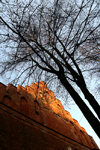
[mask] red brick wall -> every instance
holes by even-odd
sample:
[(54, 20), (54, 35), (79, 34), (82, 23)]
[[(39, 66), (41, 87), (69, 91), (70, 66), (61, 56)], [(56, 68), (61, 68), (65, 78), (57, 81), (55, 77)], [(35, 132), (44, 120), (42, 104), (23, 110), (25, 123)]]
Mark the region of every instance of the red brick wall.
[(36, 84), (33, 83), (29, 86), (31, 87), (27, 86), (25, 88), (19, 85), (17, 88), (10, 84), (7, 87), (1, 83), (0, 86), (0, 117), (1, 115), (0, 124), (0, 145), (2, 145), (0, 150), (21, 150), (57, 150), (67, 150), (68, 145), (74, 150), (75, 148), (79, 150), (83, 149), (88, 150), (94, 148), (98, 148), (95, 142), (92, 137), (91, 137), (87, 134), (86, 130), (81, 127), (78, 122), (71, 117), (70, 113), (65, 110), (64, 109), (60, 101), (56, 99), (56, 98), (53, 92), (48, 89), (45, 83), (41, 81), (40, 83), (36, 83)]

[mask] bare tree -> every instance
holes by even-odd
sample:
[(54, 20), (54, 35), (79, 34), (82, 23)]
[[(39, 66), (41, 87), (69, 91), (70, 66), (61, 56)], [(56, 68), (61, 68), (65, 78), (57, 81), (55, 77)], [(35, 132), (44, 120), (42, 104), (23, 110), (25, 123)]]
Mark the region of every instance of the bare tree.
[[(67, 2), (63, 0), (43, 1), (36, 3), (32, 0), (25, 2), (16, 0), (14, 3), (6, 2), (4, 6), (6, 11), (2, 15), (0, 18), (2, 23), (6, 25), (8, 29), (3, 29), (1, 32), (1, 43), (4, 43), (7, 48), (8, 52), (6, 50), (7, 56), (6, 61), (2, 63), (2, 68), (1, 75), (9, 71), (18, 71), (19, 75), (17, 76), (16, 81), (18, 81), (23, 75), (23, 82), (28, 79), (32, 77), (40, 78), (44, 78), (45, 74), (45, 81), (49, 81), (53, 78), (56, 78), (60, 83), (67, 91), (73, 99), (84, 115), (96, 133), (100, 138), (100, 121), (99, 123), (100, 115), (100, 107), (98, 103), (94, 97), (89, 91), (87, 87), (83, 74), (84, 68), (83, 70), (82, 64), (85, 58), (85, 50), (90, 42), (96, 49), (97, 43), (93, 41), (95, 36), (95, 40), (99, 42), (100, 38), (100, 35), (96, 34), (100, 31), (100, 22), (97, 20), (100, 15), (100, 11), (98, 7), (100, 7), (100, 3), (95, 0), (81, 0), (81, 2), (76, 2), (76, 0), (72, 0), (72, 2)], [(97, 119), (89, 109), (82, 99), (79, 94), (76, 90), (76, 86), (81, 90), (85, 98), (90, 104), (96, 113), (99, 119)]]

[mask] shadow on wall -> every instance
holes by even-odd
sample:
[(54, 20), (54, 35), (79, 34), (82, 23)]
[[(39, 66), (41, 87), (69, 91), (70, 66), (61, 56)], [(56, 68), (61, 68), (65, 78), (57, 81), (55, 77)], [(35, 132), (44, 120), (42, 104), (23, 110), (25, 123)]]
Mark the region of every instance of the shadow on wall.
[[(70, 146), (68, 144), (67, 149), (68, 150), (72, 150)], [(92, 148), (94, 149), (90, 149), (93, 150), (98, 150), (100, 149)], [(75, 149), (73, 150), (77, 150), (79, 149)]]
[(20, 110), (22, 114), (27, 115), (29, 114), (28, 105), (28, 103), (25, 97), (21, 97), (20, 104)]
[(93, 150), (98, 150), (100, 149), (92, 148), (94, 149), (90, 149)]

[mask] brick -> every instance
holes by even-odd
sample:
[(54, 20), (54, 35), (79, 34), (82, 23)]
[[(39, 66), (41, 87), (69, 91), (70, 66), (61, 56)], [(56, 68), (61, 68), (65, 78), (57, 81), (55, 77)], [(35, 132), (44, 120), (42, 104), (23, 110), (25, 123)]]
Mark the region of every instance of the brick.
[(81, 127), (77, 121), (77, 120), (73, 119), (68, 111), (65, 110), (61, 102), (57, 99), (52, 91), (48, 89), (47, 85), (42, 81), (36, 83), (33, 83), (29, 86), (25, 86), (25, 88), (19, 85), (17, 88), (10, 84), (7, 87), (1, 83), (0, 84), (0, 141), (1, 145), (0, 149), (3, 150), (27, 150), (25, 149), (32, 150), (67, 150), (69, 146), (73, 150), (75, 149), (80, 150), (84, 150), (82, 149), (88, 150), (93, 148), (97, 148), (98, 150), (98, 147), (92, 137), (88, 135), (85, 129)]

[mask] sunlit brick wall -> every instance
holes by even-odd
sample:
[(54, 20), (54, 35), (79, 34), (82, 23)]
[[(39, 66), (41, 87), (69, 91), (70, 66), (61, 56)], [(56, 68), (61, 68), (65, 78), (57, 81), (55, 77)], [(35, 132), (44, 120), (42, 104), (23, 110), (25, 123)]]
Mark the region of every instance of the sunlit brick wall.
[(33, 82), (30, 86), (23, 87), (19, 85), (17, 88), (10, 84), (7, 87), (1, 83), (0, 84), (0, 117), (1, 115), (0, 124), (0, 145), (2, 145), (0, 150), (67, 150), (69, 146), (73, 150), (75, 149), (80, 150), (88, 150), (94, 148), (98, 148), (93, 138), (88, 135), (85, 129), (81, 127), (77, 121), (73, 119), (68, 111), (66, 111), (60, 101), (57, 99), (52, 91), (48, 89), (47, 85), (44, 82), (40, 81), (41, 82), (34, 84)]

